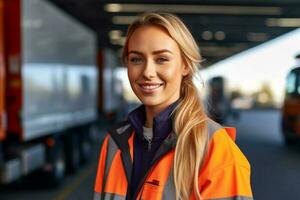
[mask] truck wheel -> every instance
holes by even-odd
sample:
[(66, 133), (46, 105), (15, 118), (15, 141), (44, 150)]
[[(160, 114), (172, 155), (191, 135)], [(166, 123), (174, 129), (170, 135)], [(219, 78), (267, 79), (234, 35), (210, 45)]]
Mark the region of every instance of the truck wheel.
[(293, 146), (298, 142), (296, 140), (287, 136), (284, 136), (284, 141), (286, 146)]
[(95, 143), (100, 140), (99, 129), (99, 127), (95, 124), (91, 125), (88, 129), (88, 136), (90, 139), (91, 143)]
[(81, 159), (82, 163), (86, 163), (91, 159), (92, 153), (92, 143), (90, 138), (85, 135), (84, 136), (84, 132), (82, 135), (80, 147), (80, 151)]
[(76, 133), (70, 133), (68, 137), (66, 143), (67, 161), (67, 165), (68, 171), (72, 173), (76, 172), (79, 168), (80, 164), (80, 148), (79, 135)]
[(46, 173), (46, 176), (48, 180), (46, 184), (52, 187), (54, 187), (60, 184), (64, 177), (66, 169), (66, 160), (63, 143), (60, 140), (56, 139), (55, 141), (55, 145), (51, 147), (49, 147), (48, 158), (48, 169)]

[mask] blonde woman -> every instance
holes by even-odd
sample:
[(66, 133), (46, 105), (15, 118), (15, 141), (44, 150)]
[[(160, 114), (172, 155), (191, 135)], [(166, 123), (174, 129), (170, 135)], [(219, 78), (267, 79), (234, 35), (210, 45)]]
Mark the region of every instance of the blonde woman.
[(127, 67), (129, 81), (134, 92), (143, 104), (129, 114), (127, 120), (118, 124), (111, 128), (103, 143), (100, 156), (95, 186), (95, 194), (94, 199), (141, 199), (145, 200), (202, 199), (247, 200), (252, 199), (250, 180), (250, 164), (234, 142), (235, 128), (225, 128), (208, 118), (203, 108), (198, 90), (192, 80), (196, 73), (201, 59), (198, 47), (190, 32), (179, 18), (171, 14), (165, 13), (145, 13), (129, 26), (123, 54), (123, 60)]

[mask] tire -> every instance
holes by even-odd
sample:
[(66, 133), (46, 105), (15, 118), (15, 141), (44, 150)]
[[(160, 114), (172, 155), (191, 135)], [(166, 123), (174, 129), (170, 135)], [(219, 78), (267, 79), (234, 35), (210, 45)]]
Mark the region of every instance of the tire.
[(294, 146), (296, 145), (298, 141), (293, 138), (287, 137), (289, 136), (284, 135), (284, 139), (285, 145), (289, 147)]
[(92, 154), (92, 143), (90, 139), (91, 138), (88, 138), (83, 132), (80, 146), (80, 153), (81, 163), (85, 164), (86, 163), (90, 160), (91, 160)]
[(46, 173), (46, 185), (51, 187), (55, 187), (59, 185), (62, 181), (65, 175), (66, 169), (66, 159), (63, 142), (60, 139), (56, 139), (55, 141), (55, 145), (51, 147), (48, 148), (48, 168), (51, 169), (44, 173)]
[(68, 172), (73, 173), (74, 173), (79, 169), (80, 165), (80, 148), (79, 135), (76, 133), (71, 133), (67, 136), (66, 141), (66, 145), (67, 163), (67, 168)]
[(89, 139), (90, 139), (91, 143), (93, 144), (100, 140), (99, 129), (99, 127), (95, 124), (90, 125), (87, 129), (88, 129), (88, 130), (87, 134)]
[(296, 140), (298, 139), (294, 137), (290, 137), (292, 136), (286, 131), (288, 128), (284, 119), (283, 117), (281, 120), (281, 129), (284, 141), (284, 144), (289, 147), (292, 147), (296, 145), (299, 141), (300, 140)]

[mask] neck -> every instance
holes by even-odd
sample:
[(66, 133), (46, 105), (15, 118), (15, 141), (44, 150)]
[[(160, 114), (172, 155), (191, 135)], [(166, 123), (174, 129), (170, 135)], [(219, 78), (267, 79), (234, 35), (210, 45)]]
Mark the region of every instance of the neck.
[(147, 106), (145, 107), (146, 115), (145, 127), (149, 128), (153, 127), (153, 121), (154, 117), (158, 115), (162, 110), (163, 109), (159, 109), (149, 106)]
[(146, 120), (144, 126), (148, 128), (152, 128), (153, 126), (153, 121), (156, 116), (157, 116), (165, 109), (173, 103), (175, 102), (175, 101), (173, 102), (167, 106), (162, 107), (158, 106), (145, 106), (146, 118)]

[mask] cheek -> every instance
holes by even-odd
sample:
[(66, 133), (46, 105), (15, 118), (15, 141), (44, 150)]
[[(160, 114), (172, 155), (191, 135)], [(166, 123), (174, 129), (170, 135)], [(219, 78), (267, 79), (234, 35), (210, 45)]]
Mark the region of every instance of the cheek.
[(128, 68), (127, 73), (128, 78), (131, 86), (133, 89), (134, 84), (138, 79), (139, 78), (139, 74), (138, 70), (135, 70), (131, 68)]
[(135, 76), (136, 72), (131, 68), (128, 68), (127, 71), (127, 75), (129, 79), (130, 82), (133, 80), (136, 75)]
[(181, 80), (182, 78), (182, 73), (179, 67), (173, 67), (175, 66), (171, 67), (170, 67), (166, 69), (160, 73), (161, 77), (166, 80), (172, 82), (177, 82)]

